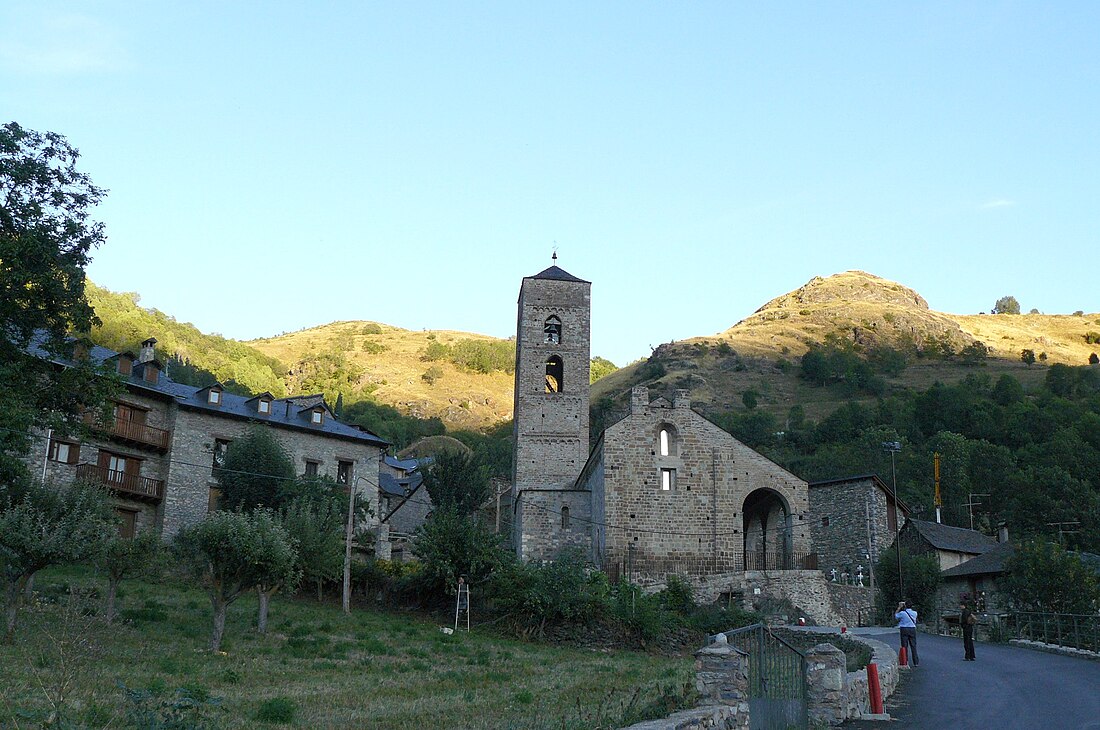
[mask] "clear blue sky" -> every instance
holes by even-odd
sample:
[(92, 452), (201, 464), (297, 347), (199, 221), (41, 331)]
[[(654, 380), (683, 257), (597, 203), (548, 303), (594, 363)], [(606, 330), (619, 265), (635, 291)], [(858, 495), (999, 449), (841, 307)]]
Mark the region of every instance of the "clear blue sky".
[(548, 266), (556, 243), (563, 269), (593, 282), (593, 352), (625, 365), (662, 342), (723, 331), (770, 299), (819, 276), (857, 268), (914, 287), (939, 311), (986, 312), (1002, 294), (1047, 313), (1098, 310), (1100, 206), (1100, 3), (595, 3), (37, 2), (0, 5), (0, 119), (64, 134), (83, 152), (82, 168), (111, 193), (97, 211), (110, 236), (88, 271), (94, 281), (115, 290), (140, 291), (143, 303), (210, 331), (245, 340), (341, 319), (369, 319), (411, 329), (458, 329), (505, 337), (513, 334), (519, 280)]

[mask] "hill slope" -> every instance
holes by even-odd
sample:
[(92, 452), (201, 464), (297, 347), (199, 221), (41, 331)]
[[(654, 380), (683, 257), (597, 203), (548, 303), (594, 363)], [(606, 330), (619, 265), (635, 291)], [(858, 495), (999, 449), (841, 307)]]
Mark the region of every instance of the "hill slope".
[[(452, 331), (411, 331), (375, 322), (344, 321), (246, 343), (258, 351), (288, 364), (288, 386), (292, 392), (341, 388), (348, 403), (368, 396), (379, 402), (393, 406), (405, 414), (421, 418), (439, 417), (450, 428), (482, 429), (512, 416), (514, 347), (510, 342), (482, 335)], [(456, 349), (472, 357), (463, 358), (455, 354)], [(327, 386), (323, 377), (327, 377), (337, 385)]]
[[(624, 368), (593, 385), (593, 404), (611, 413), (623, 410), (631, 385), (645, 382), (655, 391), (681, 387), (691, 391), (693, 401), (705, 410), (715, 412), (743, 409), (742, 396), (748, 389), (758, 396), (759, 406), (784, 417), (792, 406), (801, 405), (808, 417), (821, 417), (848, 400), (871, 399), (858, 393), (812, 387), (798, 377), (798, 360), (811, 348), (833, 340), (864, 354), (884, 346), (907, 354), (908, 366), (899, 374), (885, 378), (890, 388), (926, 388), (936, 381), (956, 382), (978, 369), (995, 377), (1008, 371), (1028, 387), (1042, 380), (1045, 370), (1041, 363), (1030, 368), (1020, 360), (1023, 348), (1046, 354), (1046, 364), (1062, 363), (1082, 366), (1100, 345), (1086, 343), (1085, 334), (1100, 330), (1100, 315), (956, 315), (932, 311), (922, 296), (906, 286), (860, 271), (848, 271), (825, 278), (816, 277), (798, 289), (775, 298), (727, 330), (711, 337), (698, 337), (659, 346), (648, 361)], [(985, 345), (990, 355), (979, 365), (964, 363), (957, 354), (977, 341)]]

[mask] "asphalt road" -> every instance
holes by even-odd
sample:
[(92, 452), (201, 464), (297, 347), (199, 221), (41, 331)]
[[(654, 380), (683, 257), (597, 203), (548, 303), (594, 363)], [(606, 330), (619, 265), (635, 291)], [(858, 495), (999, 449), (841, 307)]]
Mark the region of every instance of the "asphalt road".
[[(899, 728), (1009, 730), (1100, 730), (1100, 662), (1052, 654), (1009, 645), (977, 642), (975, 662), (963, 661), (962, 639), (919, 634), (917, 644), (920, 667), (903, 672), (900, 687), (886, 703), (886, 710), (896, 722), (887, 723), (862, 721), (848, 723), (844, 727), (892, 730)], [(878, 635), (864, 629), (859, 631), (898, 649), (898, 630), (884, 629)]]

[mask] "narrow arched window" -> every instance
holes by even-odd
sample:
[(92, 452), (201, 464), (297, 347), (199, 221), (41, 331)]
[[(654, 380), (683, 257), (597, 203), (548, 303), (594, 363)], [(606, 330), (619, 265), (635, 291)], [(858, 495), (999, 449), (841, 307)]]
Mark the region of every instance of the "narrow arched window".
[(568, 529), (570, 526), (570, 512), (568, 506), (563, 506), (561, 509), (561, 527), (564, 529)]
[(545, 376), (545, 392), (549, 393), (564, 392), (563, 377), (563, 361), (559, 356), (555, 355), (548, 358), (546, 363)]
[(659, 433), (659, 454), (662, 456), (670, 456), (670, 434), (668, 428), (662, 428)]
[(562, 327), (560, 318), (555, 315), (552, 315), (545, 320), (544, 327), (544, 343), (559, 344), (561, 341)]

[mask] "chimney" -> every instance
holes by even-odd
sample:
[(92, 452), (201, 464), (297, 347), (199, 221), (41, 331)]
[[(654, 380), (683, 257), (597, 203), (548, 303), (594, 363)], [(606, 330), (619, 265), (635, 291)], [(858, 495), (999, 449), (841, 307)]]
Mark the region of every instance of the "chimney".
[(141, 343), (141, 347), (139, 357), (139, 362), (144, 363), (151, 361), (155, 359), (155, 345), (157, 342), (156, 338), (150, 337)]
[(678, 389), (674, 391), (673, 402), (673, 407), (676, 409), (691, 409), (691, 403), (690, 392), (685, 389)]
[(650, 403), (648, 388), (643, 385), (638, 386), (634, 386), (631, 391), (631, 406), (630, 410), (631, 414), (639, 414), (643, 413)]
[(997, 539), (998, 543), (1007, 543), (1009, 540), (1009, 535), (1007, 525), (1005, 522), (1000, 522), (998, 525), (998, 537)]

